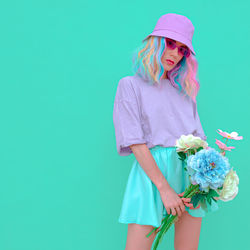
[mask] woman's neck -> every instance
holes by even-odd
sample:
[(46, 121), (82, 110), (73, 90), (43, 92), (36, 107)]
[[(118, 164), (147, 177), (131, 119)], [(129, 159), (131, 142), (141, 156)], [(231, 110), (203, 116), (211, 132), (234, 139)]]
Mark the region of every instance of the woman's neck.
[(167, 72), (165, 72), (163, 78), (161, 79), (168, 79)]

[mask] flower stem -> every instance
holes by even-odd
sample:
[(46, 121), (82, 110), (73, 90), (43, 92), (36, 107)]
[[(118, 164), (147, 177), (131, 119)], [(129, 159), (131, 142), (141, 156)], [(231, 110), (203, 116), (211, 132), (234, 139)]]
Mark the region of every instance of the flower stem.
[[(153, 250), (156, 250), (157, 248), (157, 247), (162, 240), (164, 234), (166, 233), (173, 223), (175, 223), (178, 218), (178, 215), (167, 214), (167, 216), (163, 219), (160, 227), (156, 227), (146, 236), (149, 237), (155, 230), (159, 229), (157, 235), (153, 248)], [(197, 184), (195, 185), (191, 184), (185, 189), (183, 197), (185, 198), (189, 198), (193, 196), (198, 190), (199, 192), (199, 185)]]
[(160, 232), (157, 236), (156, 240), (153, 247), (153, 250), (156, 250), (157, 248), (157, 247), (162, 240), (163, 239), (163, 235), (166, 233), (173, 223), (175, 223), (175, 222), (177, 219), (178, 215), (171, 215), (166, 223), (162, 228)]
[(160, 226), (159, 227), (155, 227), (150, 233), (145, 236), (148, 237), (155, 231), (164, 225), (164, 223), (169, 219), (167, 218), (171, 215), (167, 214), (166, 216), (162, 221)]

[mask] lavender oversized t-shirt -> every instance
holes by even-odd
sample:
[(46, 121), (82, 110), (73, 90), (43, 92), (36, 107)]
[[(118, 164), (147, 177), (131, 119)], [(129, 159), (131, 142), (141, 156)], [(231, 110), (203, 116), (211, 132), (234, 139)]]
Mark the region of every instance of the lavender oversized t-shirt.
[(113, 121), (115, 130), (116, 144), (118, 154), (125, 157), (133, 152), (128, 145), (145, 143), (150, 148), (159, 145), (166, 147), (175, 146), (177, 139), (182, 135), (192, 134), (200, 137), (204, 140), (208, 139), (202, 128), (197, 110), (197, 105), (189, 96), (185, 96), (179, 93), (178, 86), (173, 86), (168, 79), (162, 79), (159, 85), (155, 84), (151, 85), (136, 74), (133, 76), (128, 76), (121, 78), (118, 84), (115, 97), (113, 111)]

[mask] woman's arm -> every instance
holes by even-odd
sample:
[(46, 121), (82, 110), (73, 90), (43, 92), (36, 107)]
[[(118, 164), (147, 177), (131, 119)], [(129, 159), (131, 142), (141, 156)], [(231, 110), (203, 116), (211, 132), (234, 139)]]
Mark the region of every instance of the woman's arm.
[(169, 189), (171, 188), (169, 184), (157, 165), (149, 149), (146, 144), (135, 144), (128, 146), (130, 147), (138, 162), (145, 172), (155, 185), (159, 191), (160, 191), (164, 189)]
[(187, 206), (193, 206), (188, 203), (192, 199), (188, 198), (180, 198), (178, 194), (175, 191), (169, 184), (159, 168), (156, 163), (149, 149), (145, 143), (143, 144), (134, 144), (129, 146), (134, 154), (138, 162), (143, 169), (147, 175), (155, 185), (159, 191), (162, 201), (165, 207), (168, 214), (172, 213), (174, 215), (178, 214), (180, 216), (185, 210), (184, 204), (187, 204)]

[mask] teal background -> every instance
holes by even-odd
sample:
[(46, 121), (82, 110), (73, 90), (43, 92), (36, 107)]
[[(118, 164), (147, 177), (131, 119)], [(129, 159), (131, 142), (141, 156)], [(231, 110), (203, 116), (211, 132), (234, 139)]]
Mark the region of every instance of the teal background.
[[(1, 1), (0, 16), (1, 28), (0, 51), (1, 88), (0, 93), (1, 119), (0, 126), (1, 130), (0, 217), (0, 250), (98, 250), (125, 249), (127, 226), (118, 222), (122, 199), (134, 156), (121, 157), (116, 153), (115, 137), (112, 116), (113, 103), (117, 84), (120, 78), (131, 74), (131, 53), (153, 29), (160, 16), (171, 12), (184, 15), (191, 19), (195, 27), (193, 42), (199, 64), (199, 76), (201, 87), (197, 98), (200, 118), (210, 146), (215, 147), (215, 138), (221, 139), (215, 130), (220, 129), (229, 132), (236, 131), (245, 139), (228, 144), (237, 147), (227, 154), (240, 179), (239, 192), (235, 199), (227, 203), (221, 203), (221, 209), (203, 219), (199, 246), (199, 250), (225, 250), (246, 249), (250, 227), (248, 191), (249, 187), (249, 134), (250, 79), (249, 72), (250, 40), (249, 1), (156, 1), (58, 1), (54, 0), (32, 1)], [(158, 249), (173, 249), (174, 230), (173, 226)]]

